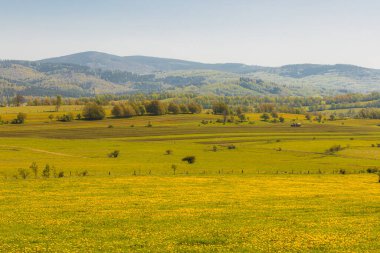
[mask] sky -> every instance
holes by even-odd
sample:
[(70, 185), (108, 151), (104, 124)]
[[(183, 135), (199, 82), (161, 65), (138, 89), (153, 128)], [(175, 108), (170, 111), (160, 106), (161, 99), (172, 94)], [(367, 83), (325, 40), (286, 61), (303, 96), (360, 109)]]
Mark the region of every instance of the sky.
[(351, 64), (380, 69), (380, 1), (376, 0), (0, 0), (0, 59), (13, 59), (34, 60), (70, 54), (85, 51), (99, 51), (122, 56), (133, 55), (143, 55), (199, 61), (208, 63), (237, 62), (253, 65), (272, 66), (302, 63), (331, 64)]

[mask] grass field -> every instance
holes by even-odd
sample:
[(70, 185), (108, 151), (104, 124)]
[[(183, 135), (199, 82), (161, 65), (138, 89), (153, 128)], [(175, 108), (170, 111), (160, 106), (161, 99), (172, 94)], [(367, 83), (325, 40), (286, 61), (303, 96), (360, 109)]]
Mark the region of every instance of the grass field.
[[(249, 115), (251, 123), (229, 123), (225, 125), (214, 122), (219, 116), (208, 114), (188, 115), (145, 116), (128, 119), (107, 119), (100, 121), (75, 121), (66, 123), (48, 120), (48, 114), (58, 115), (67, 112), (80, 113), (81, 106), (66, 106), (57, 114), (52, 107), (0, 108), (2, 120), (12, 120), (20, 110), (29, 114), (25, 125), (0, 124), (0, 177), (0, 252), (113, 252), (146, 251), (156, 252), (179, 251), (306, 252), (380, 252), (380, 186), (377, 175), (366, 173), (367, 168), (380, 168), (380, 133), (379, 120), (361, 120), (327, 121), (323, 123), (307, 122), (302, 115), (283, 114), (287, 122), (277, 124), (261, 122), (257, 113)], [(39, 176), (29, 175), (25, 181), (17, 174), (20, 168), (28, 169), (32, 162), (39, 164)], [(64, 177), (43, 179), (41, 173), (46, 164), (64, 173)], [(344, 149), (328, 155), (326, 149), (338, 144)], [(180, 160), (186, 156), (196, 156), (195, 164), (188, 164)], [(120, 151), (119, 158), (108, 158), (108, 154), (116, 149)], [(303, 124), (300, 128), (289, 127), (292, 119)], [(82, 171), (88, 171), (88, 177), (77, 176)], [(213, 120), (208, 125), (201, 124), (201, 120)], [(229, 149), (228, 145), (234, 145), (236, 149)]]

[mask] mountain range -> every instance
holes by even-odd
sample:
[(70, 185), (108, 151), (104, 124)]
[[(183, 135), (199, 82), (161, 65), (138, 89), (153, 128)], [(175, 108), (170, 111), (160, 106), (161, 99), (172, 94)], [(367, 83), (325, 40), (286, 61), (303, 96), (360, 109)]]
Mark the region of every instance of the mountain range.
[(226, 95), (277, 95), (310, 96), (332, 95), (348, 93), (366, 93), (380, 90), (380, 70), (340, 64), (334, 65), (301, 64), (276, 67), (266, 67), (236, 63), (207, 64), (198, 62), (172, 59), (142, 56), (129, 56), (125, 57), (92, 51), (36, 61), (20, 61), (14, 60), (0, 61), (0, 96), (10, 96), (17, 94), (40, 96), (51, 96), (59, 94), (67, 97), (90, 96), (98, 94), (113, 94), (136, 93), (169, 92)]

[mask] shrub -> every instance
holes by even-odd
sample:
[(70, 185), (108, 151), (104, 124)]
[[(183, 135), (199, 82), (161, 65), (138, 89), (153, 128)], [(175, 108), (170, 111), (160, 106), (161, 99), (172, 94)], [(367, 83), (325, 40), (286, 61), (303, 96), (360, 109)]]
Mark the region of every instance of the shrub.
[(83, 114), (82, 112), (83, 117), (87, 119), (88, 120), (100, 120), (105, 118), (105, 112), (103, 107), (102, 106), (95, 103), (88, 103), (84, 106), (83, 110)]
[(375, 168), (368, 168), (367, 171), (367, 173), (378, 173), (379, 171), (379, 169)]
[(177, 166), (174, 164), (172, 164), (171, 167), (173, 171), (174, 176), (176, 174)]
[(119, 150), (116, 150), (108, 154), (108, 157), (111, 158), (117, 158), (119, 155)]
[(58, 178), (60, 178), (64, 177), (64, 172), (62, 171), (61, 170), (58, 174)]
[(344, 149), (341, 145), (335, 145), (331, 147), (324, 152), (327, 154), (333, 154)]
[(83, 177), (88, 176), (88, 171), (86, 170), (82, 170), (84, 171), (78, 172), (78, 176), (82, 176)]
[(247, 119), (245, 114), (238, 114), (238, 119), (239, 117), (240, 122), (245, 122)]
[(165, 151), (166, 155), (170, 155), (174, 152), (171, 150), (167, 150)]
[(231, 144), (226, 147), (231, 150), (233, 149), (236, 149), (236, 146), (233, 144)]
[(273, 118), (278, 118), (279, 117), (277, 112), (272, 112), (271, 115)]
[(268, 121), (270, 118), (269, 114), (267, 113), (265, 113), (261, 115), (260, 118), (264, 121)]
[(67, 122), (71, 122), (73, 120), (74, 116), (72, 113), (67, 113), (69, 114), (63, 114), (62, 116), (58, 116), (58, 121)]
[(340, 169), (339, 172), (339, 174), (343, 174), (342, 175), (346, 174), (346, 170), (344, 169)]
[(42, 172), (42, 176), (45, 178), (49, 178), (50, 176), (50, 165), (46, 164), (46, 165), (43, 171)]
[(19, 174), (21, 178), (25, 179), (29, 176), (30, 172), (30, 171), (26, 169), (21, 168), (19, 169), (18, 170), (18, 174)]
[(187, 162), (188, 164), (192, 164), (195, 163), (195, 158), (196, 160), (195, 156), (189, 156), (185, 157), (181, 160)]
[(30, 166), (29, 168), (31, 169), (35, 176), (36, 179), (38, 175), (38, 164), (37, 166), (36, 162), (33, 162)]
[(21, 112), (19, 113), (18, 113), (17, 117), (11, 121), (11, 124), (23, 124), (25, 121), (27, 117), (27, 114)]

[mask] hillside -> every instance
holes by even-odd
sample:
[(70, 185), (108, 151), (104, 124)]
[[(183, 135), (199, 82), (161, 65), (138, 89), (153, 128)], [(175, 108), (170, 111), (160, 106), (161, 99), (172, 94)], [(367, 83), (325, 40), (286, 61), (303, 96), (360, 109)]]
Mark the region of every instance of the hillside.
[(129, 56), (125, 57), (96, 52), (86, 52), (32, 62), (24, 61), (0, 61), (0, 96), (12, 96), (17, 93), (25, 95), (48, 96), (59, 94), (70, 97), (89, 96), (100, 94), (142, 93), (161, 92), (189, 92), (201, 94), (211, 94), (232, 96), (237, 95), (285, 95), (304, 96), (331, 95), (349, 93), (365, 93), (375, 91), (380, 91), (380, 70), (364, 68), (351, 65), (322, 65), (310, 64), (288, 65), (280, 67), (267, 67), (253, 66), (236, 63), (210, 64), (173, 59), (139, 56)]

